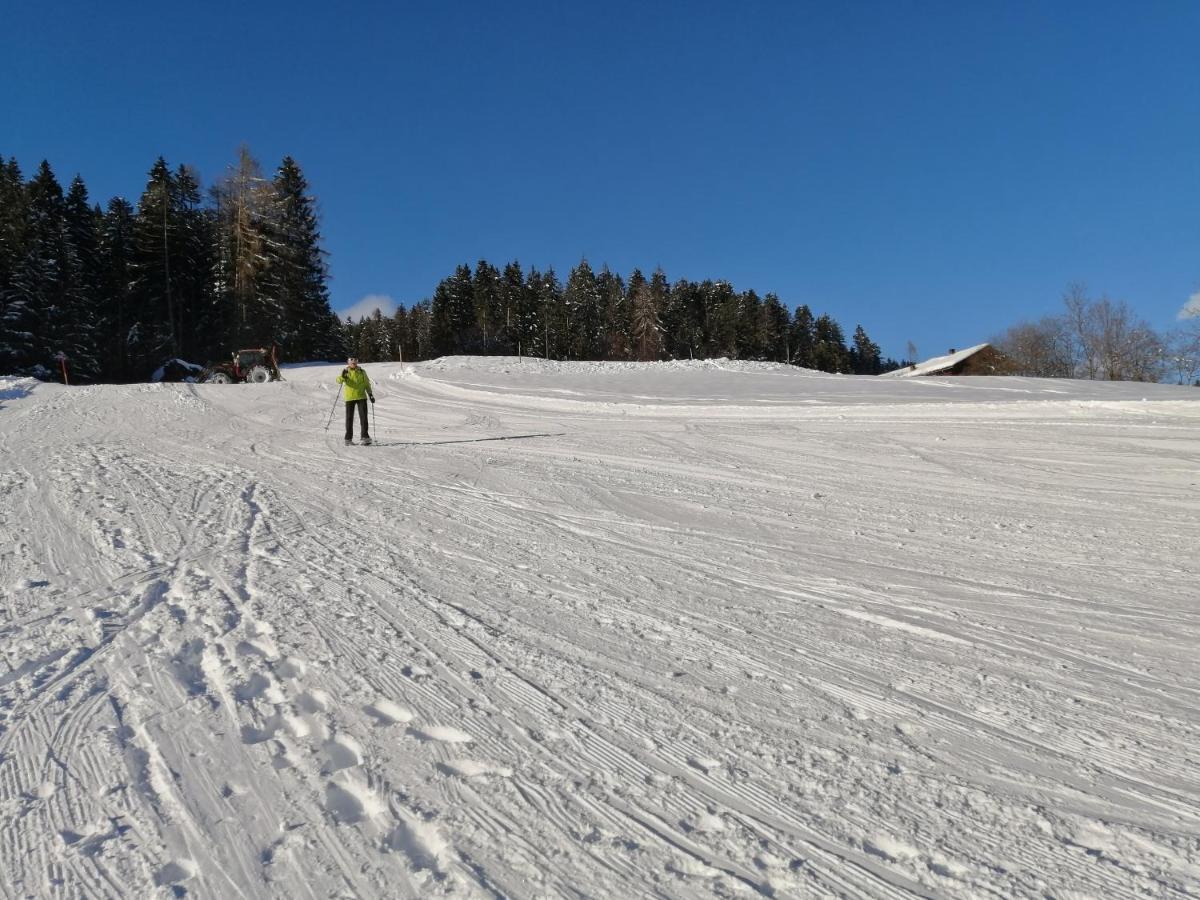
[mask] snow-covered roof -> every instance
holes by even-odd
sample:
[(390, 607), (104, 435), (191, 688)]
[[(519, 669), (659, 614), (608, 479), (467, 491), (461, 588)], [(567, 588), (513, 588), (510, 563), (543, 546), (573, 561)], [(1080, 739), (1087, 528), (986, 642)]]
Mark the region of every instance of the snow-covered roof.
[(946, 355), (935, 357), (914, 365), (883, 374), (884, 376), (901, 377), (932, 375), (953, 367), (989, 346), (987, 342), (962, 350), (956, 351)]

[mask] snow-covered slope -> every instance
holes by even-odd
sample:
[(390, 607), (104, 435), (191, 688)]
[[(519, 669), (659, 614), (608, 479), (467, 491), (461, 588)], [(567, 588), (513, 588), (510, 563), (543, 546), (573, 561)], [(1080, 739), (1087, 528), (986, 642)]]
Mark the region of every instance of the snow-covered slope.
[(377, 447), (342, 447), (332, 366), (292, 367), (285, 382), (258, 386), (141, 385), (69, 388), (0, 379), (0, 897), (659, 896), (1179, 896), (1200, 891), (1200, 562), (1200, 393), (1193, 389), (1021, 379), (872, 379), (728, 362), (641, 366), (449, 359), (415, 366), (367, 366), (377, 385)]

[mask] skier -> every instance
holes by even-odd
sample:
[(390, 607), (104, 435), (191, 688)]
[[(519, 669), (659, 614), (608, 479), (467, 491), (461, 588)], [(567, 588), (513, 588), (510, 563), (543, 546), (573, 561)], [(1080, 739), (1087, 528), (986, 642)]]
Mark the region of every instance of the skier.
[(351, 356), (347, 362), (347, 366), (335, 380), (344, 387), (346, 419), (345, 445), (353, 444), (353, 431), (354, 411), (357, 406), (360, 421), (361, 441), (362, 445), (368, 445), (372, 442), (368, 432), (368, 422), (367, 399), (373, 404), (375, 399), (369, 378), (363, 369), (359, 368), (357, 358)]

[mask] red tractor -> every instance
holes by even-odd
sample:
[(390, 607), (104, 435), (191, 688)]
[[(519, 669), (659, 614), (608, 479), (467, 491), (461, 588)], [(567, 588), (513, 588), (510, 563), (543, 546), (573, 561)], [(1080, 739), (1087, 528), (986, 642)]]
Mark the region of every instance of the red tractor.
[(282, 380), (277, 361), (277, 348), (273, 346), (268, 348), (245, 349), (234, 352), (230, 362), (212, 363), (205, 369), (200, 378), (200, 383), (217, 384), (248, 383), (263, 383)]

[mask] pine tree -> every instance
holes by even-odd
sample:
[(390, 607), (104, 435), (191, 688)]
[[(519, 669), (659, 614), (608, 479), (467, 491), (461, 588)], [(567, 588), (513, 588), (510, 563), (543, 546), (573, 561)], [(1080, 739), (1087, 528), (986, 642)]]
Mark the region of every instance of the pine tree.
[(564, 320), (562, 298), (562, 288), (552, 266), (544, 273), (540, 273), (535, 285), (535, 304), (540, 331), (539, 340), (541, 353), (545, 359), (562, 359), (565, 345), (563, 332)]
[(475, 324), (475, 310), (473, 277), (469, 265), (459, 265), (451, 276), (439, 282), (433, 297), (431, 331), (433, 353), (440, 356), (465, 353), (477, 332)]
[(881, 352), (879, 345), (870, 340), (860, 323), (856, 327), (853, 337), (853, 345), (850, 351), (851, 368), (854, 373), (872, 375), (879, 374), (882, 369)]
[(737, 295), (737, 324), (736, 353), (738, 359), (759, 360), (764, 358), (767, 340), (763, 328), (762, 303), (755, 291), (749, 290)]
[[(139, 201), (133, 225), (133, 251), (129, 260), (132, 283), (129, 316), (131, 327), (126, 339), (131, 377), (140, 377), (168, 358), (184, 358), (202, 362), (215, 355), (224, 357), (233, 329), (233, 319), (223, 302), (228, 299), (221, 293), (223, 273), (216, 264), (216, 224), (214, 214), (203, 207), (201, 188), (197, 177), (189, 167), (181, 165), (173, 173), (161, 156), (151, 169), (147, 185)], [(219, 278), (214, 285), (214, 267)]]
[(370, 361), (379, 362), (388, 362), (395, 361), (397, 354), (395, 335), (393, 328), (393, 319), (383, 317), (381, 310), (376, 308), (369, 319)]
[(657, 326), (658, 337), (654, 351), (656, 358), (662, 356), (666, 349), (666, 338), (662, 321), (663, 312), (669, 303), (670, 295), (670, 284), (663, 270), (660, 265), (653, 272), (648, 285), (654, 320)]
[(72, 283), (68, 291), (68, 305), (59, 324), (61, 350), (69, 360), (72, 380), (83, 383), (94, 382), (101, 373), (97, 299), (101, 277), (99, 265), (97, 223), (100, 214), (89, 202), (87, 188), (78, 174), (72, 182), (64, 202), (64, 213), (67, 235), (73, 258), (70, 274)]
[(524, 288), (520, 296), (520, 301), (516, 317), (515, 333), (518, 356), (537, 355), (539, 351), (539, 344), (544, 331), (541, 320), (540, 293), (542, 275), (535, 267), (531, 267), (526, 276)]
[(212, 358), (225, 355), (227, 339), (224, 329), (226, 320), (215, 293), (212, 276), (215, 259), (215, 222), (211, 213), (203, 207), (199, 178), (191, 168), (180, 164), (173, 176), (169, 216), (173, 223), (171, 249), (171, 287), (179, 329), (178, 342), (180, 355), (189, 361), (204, 362)]
[(23, 245), (26, 213), (26, 203), (23, 181), (16, 159), (5, 160), (0, 156), (0, 297), (9, 284)]
[(80, 176), (76, 174), (65, 197), (64, 206), (68, 235), (73, 244), (80, 268), (79, 275), (85, 294), (93, 298), (98, 291), (99, 273), (98, 232), (98, 220), (103, 216), (89, 201), (86, 185)]
[(327, 271), (324, 252), (321, 248), (318, 218), (313, 197), (309, 195), (309, 186), (295, 160), (289, 156), (284, 158), (273, 179), (274, 201), (273, 205), (275, 240), (266, 277), (267, 292), (275, 298), (283, 312), (279, 339), (284, 353), (292, 360), (335, 359), (344, 355), (334, 329), (326, 283)]
[(518, 261), (514, 260), (506, 265), (501, 278), (500, 290), (501, 300), (501, 318), (498, 324), (497, 352), (504, 354), (518, 353), (519, 329), (519, 318), (525, 289), (523, 272)]
[(639, 268), (634, 268), (625, 284), (625, 306), (628, 316), (629, 358), (636, 358), (637, 353), (633, 333), (633, 309), (636, 296), (647, 287), (647, 281)]
[(356, 324), (348, 315), (345, 320), (340, 322), (341, 330), (346, 352), (345, 356), (353, 355), (357, 356), (358, 350), (358, 341), (362, 323), (366, 320), (361, 320)]
[(564, 355), (569, 359), (594, 360), (602, 358), (602, 306), (595, 275), (585, 257), (570, 273), (564, 290), (562, 307), (563, 313), (562, 329)]
[(33, 364), (35, 355), (34, 342), (35, 321), (33, 299), (17, 283), (17, 275), (26, 265), (26, 239), (29, 226), (28, 199), (20, 169), (15, 159), (5, 162), (0, 158), (0, 375), (27, 371)]
[(636, 285), (631, 303), (631, 327), (635, 356), (638, 361), (653, 361), (660, 357), (662, 346), (662, 330), (653, 288), (642, 278)]
[(795, 365), (805, 368), (816, 369), (817, 365), (815, 353), (816, 339), (816, 327), (815, 320), (810, 308), (806, 304), (802, 304), (794, 310), (790, 331), (791, 362)]
[(216, 261), (216, 218), (212, 211), (205, 208), (198, 174), (191, 167), (181, 166), (174, 173), (170, 215), (174, 223), (174, 241), (172, 245), (172, 288), (179, 327), (179, 351), (182, 358), (196, 362), (204, 362), (226, 354), (228, 339), (224, 331), (226, 320), (211, 277)]
[(823, 314), (816, 319), (815, 328), (814, 360), (816, 368), (824, 372), (837, 373), (846, 373), (850, 371), (850, 360), (841, 327), (829, 314)]
[(324, 332), (326, 336), (325, 341), (315, 352), (315, 358), (319, 360), (332, 361), (344, 360), (348, 355), (347, 351), (349, 344), (344, 325), (336, 313), (331, 311), (328, 315)]
[(133, 304), (129, 345), (130, 364), (135, 376), (145, 377), (166, 358), (179, 356), (181, 329), (171, 282), (172, 251), (177, 224), (172, 213), (174, 180), (165, 160), (161, 156), (150, 171), (147, 185), (140, 199), (134, 223), (134, 255), (132, 261), (133, 287)]
[(397, 358), (401, 361), (412, 361), (416, 355), (411, 351), (411, 336), (408, 311), (404, 305), (400, 303), (391, 317), (390, 326), (394, 341)]
[(465, 353), (478, 346), (478, 334), (475, 323), (474, 286), (472, 268), (464, 264), (459, 266), (449, 280), (451, 323), (453, 330), (453, 352), (460, 354)]
[(130, 355), (130, 335), (133, 307), (132, 283), (133, 279), (134, 239), (134, 209), (124, 198), (112, 198), (101, 220), (98, 237), (98, 248), (100, 279), (98, 287), (99, 326), (99, 339), (102, 352), (102, 369), (105, 380), (122, 382), (132, 379)]
[(377, 357), (378, 349), (380, 343), (379, 324), (378, 320), (373, 317), (368, 317), (360, 320), (356, 332), (356, 341), (354, 345), (354, 355), (363, 363), (379, 362)]
[(6, 352), (12, 354), (11, 369), (43, 377), (55, 377), (59, 370), (58, 355), (67, 355), (73, 367), (76, 338), (73, 317), (86, 301), (82, 293), (79, 262), (69, 235), (64, 196), (48, 162), (43, 161), (37, 173), (26, 186), (27, 216), (23, 252), (14, 271), (5, 304)]
[(431, 352), (433, 356), (451, 355), (454, 351), (455, 337), (452, 290), (449, 279), (442, 279), (435, 288), (431, 303)]
[(474, 326), (472, 339), (468, 344), (484, 354), (494, 352), (498, 332), (503, 328), (503, 302), (500, 273), (496, 268), (485, 260), (481, 259), (477, 263), (472, 280), (472, 302), (474, 313)]
[(790, 319), (788, 311), (775, 293), (769, 293), (764, 296), (763, 305), (764, 329), (767, 340), (767, 358), (772, 361), (786, 363), (791, 361), (790, 334)]
[(432, 320), (431, 309), (431, 301), (423, 300), (413, 305), (408, 313), (409, 339), (411, 343), (411, 348), (406, 348), (405, 359), (412, 360), (421, 360), (432, 357), (431, 324)]
[(706, 354), (709, 358), (718, 357), (737, 357), (737, 331), (739, 307), (738, 297), (729, 282), (719, 281), (715, 282), (705, 281), (700, 287), (704, 300), (704, 325)]
[(603, 311), (602, 326), (602, 344), (603, 358), (610, 360), (625, 360), (630, 358), (632, 345), (630, 308), (623, 280), (605, 265), (596, 279), (596, 285)]
[(704, 321), (705, 311), (704, 296), (700, 286), (682, 278), (672, 286), (664, 316), (664, 327), (669, 343), (667, 349), (672, 357), (692, 359), (703, 354), (704, 340)]

